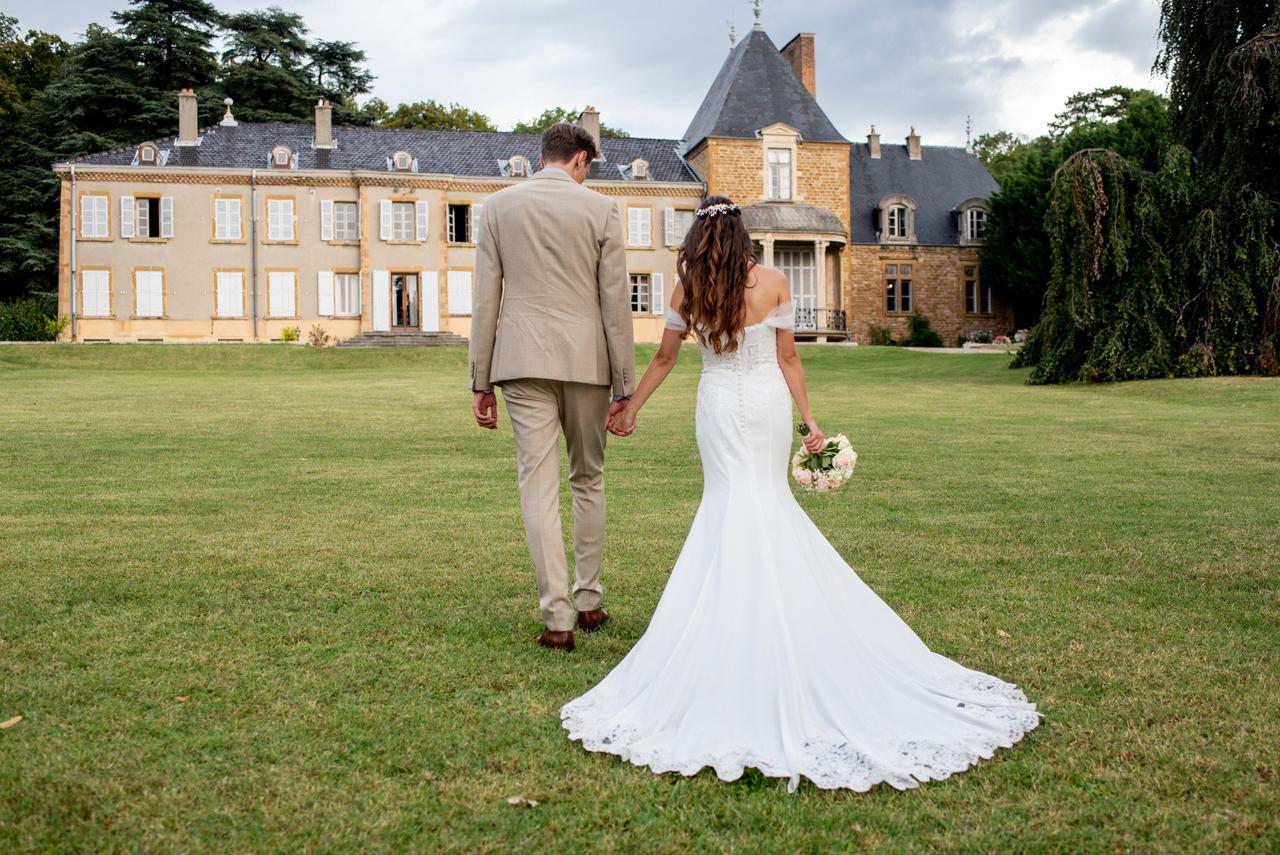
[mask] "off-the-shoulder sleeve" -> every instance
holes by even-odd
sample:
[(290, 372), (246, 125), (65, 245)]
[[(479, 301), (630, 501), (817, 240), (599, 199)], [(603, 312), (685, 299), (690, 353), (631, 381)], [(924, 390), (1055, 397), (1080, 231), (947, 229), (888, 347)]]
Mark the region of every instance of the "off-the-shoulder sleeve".
[(779, 305), (767, 315), (763, 322), (766, 326), (777, 329), (795, 330), (795, 306), (790, 300)]
[(667, 312), (664, 327), (675, 331), (682, 332), (687, 330), (687, 325), (678, 312), (670, 307)]

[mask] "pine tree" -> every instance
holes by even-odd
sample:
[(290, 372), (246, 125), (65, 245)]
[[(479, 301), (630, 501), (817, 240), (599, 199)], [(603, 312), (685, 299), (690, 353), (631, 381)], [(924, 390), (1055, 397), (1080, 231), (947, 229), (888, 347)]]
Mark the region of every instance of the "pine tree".
[(214, 81), (217, 71), (217, 60), (212, 47), (214, 37), (223, 17), (207, 0), (128, 0), (133, 8), (113, 13), (112, 17), (120, 26), (119, 34), (127, 43), (138, 66), (137, 79), (138, 84), (170, 95), (182, 88), (198, 88), (207, 86)]

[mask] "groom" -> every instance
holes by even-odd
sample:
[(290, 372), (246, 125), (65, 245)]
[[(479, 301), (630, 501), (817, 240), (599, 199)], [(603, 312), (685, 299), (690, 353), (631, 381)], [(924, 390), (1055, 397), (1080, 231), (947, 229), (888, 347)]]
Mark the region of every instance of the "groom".
[[(633, 392), (635, 368), (629, 288), (620, 213), (612, 201), (582, 186), (597, 154), (594, 138), (582, 128), (563, 123), (548, 128), (542, 136), (542, 170), (526, 181), (500, 191), (487, 200), (477, 240), (477, 262), (470, 341), (470, 366), (474, 416), (479, 427), (497, 429), (497, 409), (493, 386), (501, 387), (514, 432), (521, 504), (528, 544), (536, 573), (544, 630), (538, 644), (572, 652), (575, 606), (579, 630), (594, 631), (606, 622), (600, 578), (605, 522), (603, 472), (606, 424)], [(559, 435), (563, 431), (567, 446), (574, 515), (575, 585), (570, 603), (559, 505)]]

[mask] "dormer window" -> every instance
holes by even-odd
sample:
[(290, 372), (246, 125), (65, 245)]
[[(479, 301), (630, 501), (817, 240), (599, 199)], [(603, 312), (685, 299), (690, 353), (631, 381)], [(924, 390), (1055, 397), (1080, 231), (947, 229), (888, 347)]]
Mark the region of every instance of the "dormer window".
[(973, 197), (962, 202), (952, 210), (961, 244), (981, 244), (985, 242), (986, 223), (988, 214), (985, 204), (985, 199), (978, 197)]
[(631, 163), (631, 177), (636, 180), (645, 180), (649, 178), (649, 166), (646, 160), (641, 159), (637, 159)]
[(286, 169), (292, 168), (294, 161), (293, 154), (287, 146), (280, 145), (273, 148), (271, 155), (271, 168)]
[(891, 194), (880, 200), (877, 208), (878, 220), (876, 227), (881, 241), (910, 243), (916, 240), (915, 218), (916, 204), (912, 198), (903, 194)]
[(412, 156), (406, 151), (401, 150), (395, 153), (392, 157), (392, 166), (395, 171), (407, 172), (412, 170), (413, 162)]
[(519, 155), (515, 155), (509, 159), (509, 173), (511, 177), (527, 177), (528, 173), (528, 161), (523, 157)]
[(157, 164), (158, 160), (158, 150), (154, 145), (148, 144), (142, 144), (137, 151), (137, 160), (140, 165), (152, 166)]

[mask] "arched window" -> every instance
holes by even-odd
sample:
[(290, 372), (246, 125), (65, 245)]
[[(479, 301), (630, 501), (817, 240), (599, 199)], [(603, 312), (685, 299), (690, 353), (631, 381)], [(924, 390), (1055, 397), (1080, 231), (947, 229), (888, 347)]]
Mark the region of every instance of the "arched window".
[(137, 161), (139, 165), (150, 166), (158, 165), (159, 157), (157, 147), (149, 143), (144, 143), (137, 148)]
[(956, 217), (956, 222), (961, 244), (981, 244), (985, 242), (985, 232), (988, 214), (985, 199), (978, 197), (973, 197), (957, 205), (953, 212)]
[(915, 221), (916, 203), (912, 198), (904, 194), (891, 194), (882, 198), (878, 205), (878, 229), (882, 242), (915, 242)]
[(648, 162), (642, 159), (635, 159), (631, 165), (631, 178), (638, 180), (646, 180), (649, 176), (649, 166)]
[(271, 155), (271, 164), (272, 168), (288, 169), (293, 167), (294, 161), (293, 154), (287, 146), (279, 145), (273, 148)]
[(411, 171), (413, 163), (413, 157), (406, 151), (402, 150), (396, 152), (392, 157), (392, 165), (394, 170), (404, 172)]
[(528, 162), (523, 156), (515, 155), (509, 159), (509, 173), (511, 177), (526, 177), (528, 174)]

